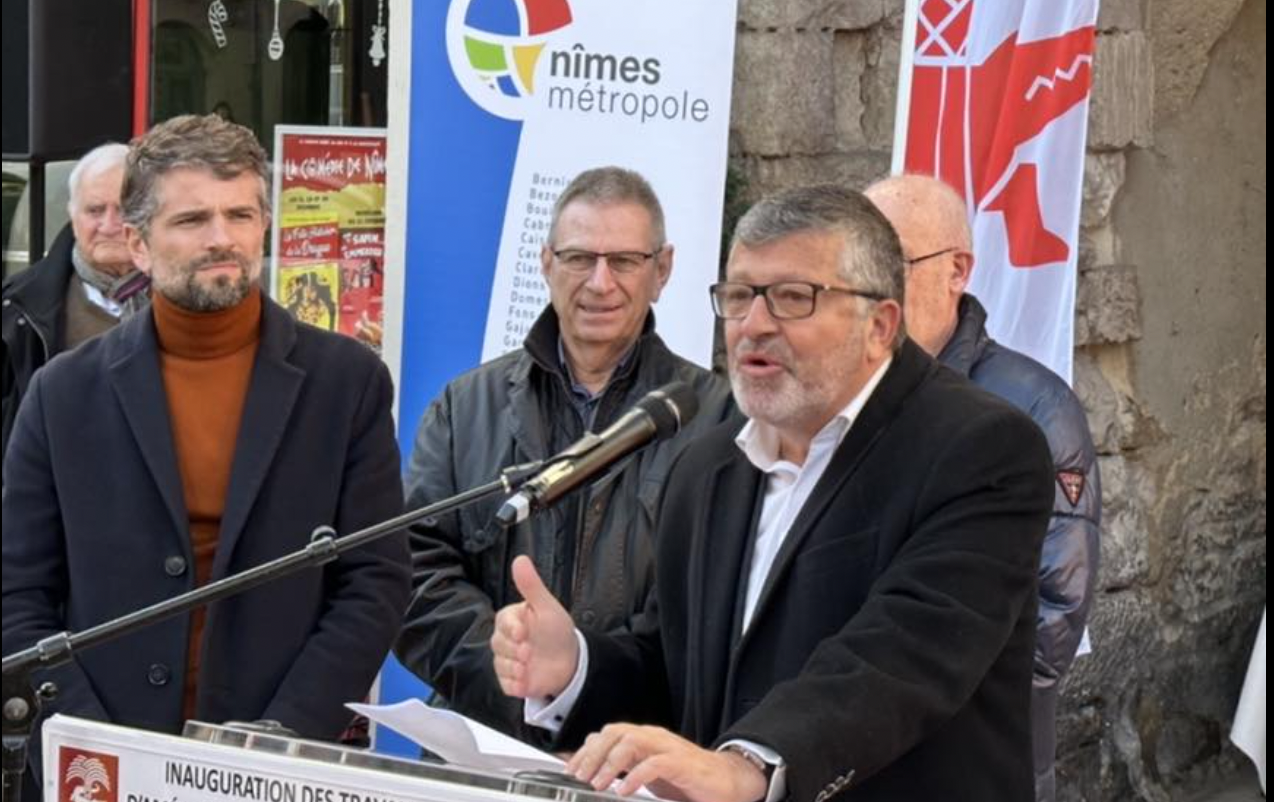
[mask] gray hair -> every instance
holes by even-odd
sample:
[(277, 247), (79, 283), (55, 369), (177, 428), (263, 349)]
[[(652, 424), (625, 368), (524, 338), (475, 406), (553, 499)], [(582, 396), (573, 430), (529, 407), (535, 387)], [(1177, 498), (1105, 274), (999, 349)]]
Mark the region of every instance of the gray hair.
[[(731, 243), (731, 250), (738, 246), (754, 247), (807, 231), (836, 233), (843, 239), (839, 276), (852, 288), (894, 300), (901, 306), (905, 296), (905, 275), (903, 254), (898, 236), (886, 218), (863, 194), (835, 185), (817, 185), (784, 191), (760, 200), (738, 222)], [(907, 335), (901, 323), (893, 346), (896, 351)]]
[(68, 213), (74, 214), (78, 205), (80, 184), (84, 179), (99, 174), (115, 167), (124, 165), (129, 151), (128, 146), (121, 143), (111, 142), (99, 146), (91, 150), (76, 163), (68, 178)]
[(630, 203), (643, 207), (649, 213), (654, 240), (652, 246), (657, 250), (666, 244), (665, 220), (661, 204), (649, 182), (637, 172), (614, 166), (608, 166), (584, 171), (574, 178), (558, 197), (553, 208), (548, 243), (554, 243), (558, 222), (563, 211), (570, 204), (577, 201), (598, 205), (610, 205)]
[(268, 215), (270, 210), (267, 191), (269, 172), (267, 155), (250, 129), (227, 121), (215, 113), (202, 116), (184, 115), (172, 118), (155, 126), (131, 143), (122, 189), (122, 214), (124, 221), (146, 235), (160, 202), (154, 185), (159, 177), (177, 168), (198, 168), (210, 170), (219, 180), (231, 180), (248, 171), (259, 178), (259, 203), (262, 213)]

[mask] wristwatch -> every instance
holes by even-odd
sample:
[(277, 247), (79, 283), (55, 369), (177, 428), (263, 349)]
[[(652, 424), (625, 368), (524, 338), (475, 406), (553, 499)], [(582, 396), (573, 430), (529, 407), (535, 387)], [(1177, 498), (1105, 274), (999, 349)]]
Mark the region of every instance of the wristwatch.
[(739, 744), (730, 744), (723, 747), (723, 751), (727, 751), (738, 755), (762, 773), (768, 784), (773, 776), (776, 766), (768, 762), (757, 753)]

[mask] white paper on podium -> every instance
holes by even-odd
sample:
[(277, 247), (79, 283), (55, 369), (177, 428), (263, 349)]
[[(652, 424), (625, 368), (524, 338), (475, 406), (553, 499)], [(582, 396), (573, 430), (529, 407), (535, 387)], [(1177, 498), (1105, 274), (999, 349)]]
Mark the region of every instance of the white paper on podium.
[(409, 699), (395, 704), (382, 706), (349, 702), (347, 707), (377, 723), (389, 727), (452, 764), (471, 768), (508, 771), (539, 770), (563, 771), (564, 761), (452, 711), (427, 706), (418, 699)]
[[(452, 764), (475, 769), (511, 772), (534, 770), (564, 771), (565, 762), (551, 754), (539, 750), (453, 711), (431, 707), (416, 699), (409, 699), (392, 705), (374, 705), (358, 703), (346, 703), (348, 708), (401, 734)], [(655, 800), (660, 799), (643, 788), (634, 797)]]

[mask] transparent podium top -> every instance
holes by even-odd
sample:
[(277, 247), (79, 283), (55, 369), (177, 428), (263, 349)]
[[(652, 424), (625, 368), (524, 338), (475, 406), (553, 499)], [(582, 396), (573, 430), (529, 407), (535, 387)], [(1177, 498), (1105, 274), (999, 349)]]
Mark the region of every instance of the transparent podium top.
[(504, 774), (384, 755), (329, 743), (307, 740), (251, 729), (189, 721), (184, 726), (183, 736), (192, 740), (331, 764), (337, 764), (441, 782), (451, 783), (469, 788), (516, 794), (531, 799), (555, 800), (559, 802), (631, 802), (631, 799), (591, 790), (566, 775), (546, 775), (535, 772)]

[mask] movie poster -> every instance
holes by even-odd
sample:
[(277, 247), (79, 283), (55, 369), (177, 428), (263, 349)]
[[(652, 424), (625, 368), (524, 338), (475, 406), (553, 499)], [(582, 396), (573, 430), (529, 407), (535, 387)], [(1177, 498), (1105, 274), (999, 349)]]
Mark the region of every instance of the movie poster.
[(275, 139), (274, 212), (271, 295), (300, 321), (354, 337), (380, 353), (383, 329), (385, 182), (386, 135), (383, 129), (277, 126)]

